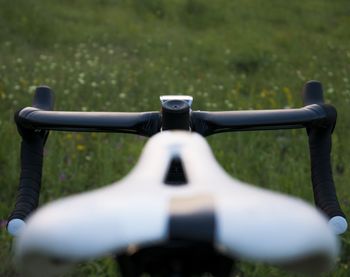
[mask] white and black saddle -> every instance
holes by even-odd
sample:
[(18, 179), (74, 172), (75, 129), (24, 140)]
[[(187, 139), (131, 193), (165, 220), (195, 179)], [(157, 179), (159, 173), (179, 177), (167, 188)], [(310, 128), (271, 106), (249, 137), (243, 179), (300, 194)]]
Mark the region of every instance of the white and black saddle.
[(332, 266), (338, 254), (339, 248), (337, 237), (324, 216), (311, 205), (299, 199), (246, 184), (229, 176), (216, 161), (206, 141), (199, 134), (177, 131), (166, 131), (156, 135), (149, 140), (136, 166), (123, 180), (105, 187), (61, 199), (45, 205), (33, 214), (19, 233), (15, 246), (15, 258), (24, 273), (31, 276), (49, 276), (62, 273), (72, 264), (109, 255), (122, 255), (127, 252), (151, 248), (155, 246), (165, 246), (177, 241), (210, 245), (221, 255), (234, 259), (268, 263), (273, 265), (292, 266), (308, 271), (316, 272), (328, 269)]

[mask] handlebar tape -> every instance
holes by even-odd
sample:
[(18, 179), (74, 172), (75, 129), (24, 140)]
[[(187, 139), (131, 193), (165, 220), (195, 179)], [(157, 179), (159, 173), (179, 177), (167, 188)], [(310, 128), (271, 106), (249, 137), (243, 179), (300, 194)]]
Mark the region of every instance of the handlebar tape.
[(21, 153), (20, 160), (21, 169), (19, 185), (15, 207), (9, 218), (9, 222), (13, 219), (18, 219), (25, 220), (28, 215), (38, 206), (41, 183), (43, 160), (43, 153), (45, 138), (45, 136), (42, 131), (38, 132), (26, 130), (25, 131), (21, 130), (20, 133), (26, 133), (22, 135), (23, 139), (21, 143)]
[[(15, 115), (15, 123), (16, 121), (18, 131), (22, 138), (21, 147), (20, 162), (21, 170), (18, 190), (15, 207), (8, 219), (7, 230), (13, 235), (17, 235), (25, 220), (38, 206), (40, 193), (43, 162), (43, 156), (44, 146), (49, 133), (44, 130), (33, 130), (25, 128), (19, 124), (19, 111)], [(54, 95), (50, 88), (43, 86), (36, 88), (32, 106), (41, 109), (52, 110), (54, 102)]]
[(327, 120), (316, 126), (311, 126), (307, 128), (307, 130), (309, 141), (310, 156), (311, 162), (311, 174), (314, 196), (316, 206), (318, 207), (330, 218), (337, 216), (345, 217), (345, 216), (341, 209), (336, 195), (336, 191), (333, 179), (330, 154), (331, 154), (331, 135), (335, 125), (337, 115), (334, 107), (326, 104), (321, 104), (326, 111), (327, 115)]
[(335, 233), (340, 234), (345, 232), (347, 228), (347, 222), (344, 214), (340, 207), (336, 194), (331, 165), (331, 144), (332, 146), (331, 136), (336, 124), (337, 114), (336, 110), (332, 105), (324, 104), (323, 89), (322, 84), (318, 81), (312, 80), (305, 83), (302, 94), (304, 105), (318, 104), (323, 109), (326, 114), (325, 118), (310, 124), (306, 127), (309, 141), (309, 143), (311, 166), (311, 176), (313, 188), (315, 204), (321, 210), (328, 216), (330, 225), (335, 232)]

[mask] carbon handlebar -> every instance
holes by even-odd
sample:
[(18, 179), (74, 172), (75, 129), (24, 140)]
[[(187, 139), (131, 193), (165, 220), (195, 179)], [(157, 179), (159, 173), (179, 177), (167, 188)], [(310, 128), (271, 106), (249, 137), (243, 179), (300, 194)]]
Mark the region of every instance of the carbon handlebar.
[[(15, 122), (22, 128), (33, 130), (49, 130), (64, 131), (87, 132), (107, 132), (136, 134), (149, 137), (159, 132), (161, 128), (161, 113), (157, 112), (128, 113), (126, 112), (71, 112), (49, 111), (31, 107), (26, 107), (15, 114)], [(297, 109), (263, 110), (225, 111), (220, 112), (194, 111), (190, 113), (190, 121), (191, 130), (206, 136), (223, 132), (263, 130), (304, 128), (309, 126), (322, 125), (323, 121), (327, 120), (328, 115), (323, 105), (310, 105), (305, 107)]]
[[(205, 136), (223, 132), (279, 129), (306, 128), (309, 139), (309, 143), (311, 162), (311, 172), (315, 203), (333, 222), (337, 233), (343, 233), (347, 226), (344, 214), (341, 209), (337, 199), (332, 173), (330, 156), (331, 150), (331, 135), (336, 123), (336, 111), (333, 106), (324, 104), (321, 83), (314, 81), (310, 81), (305, 85), (303, 93), (304, 107), (297, 109), (267, 110), (259, 110), (216, 112), (190, 111), (184, 107), (185, 111), (190, 112), (189, 116), (183, 118), (190, 121), (185, 126), (190, 126), (191, 130)], [(19, 132), (22, 136), (21, 153), (21, 172), (19, 189), (15, 207), (9, 219), (8, 229), (10, 233), (15, 234), (17, 229), (16, 224), (11, 224), (16, 221), (20, 223), (38, 206), (43, 158), (42, 157), (43, 149), (49, 130), (88, 132), (112, 132), (136, 134), (149, 137), (161, 131), (165, 124), (165, 108), (160, 112), (126, 113), (106, 112), (62, 112), (52, 111), (53, 105), (53, 93), (48, 87), (39, 87), (35, 92), (33, 107), (27, 107), (16, 113), (15, 119)]]

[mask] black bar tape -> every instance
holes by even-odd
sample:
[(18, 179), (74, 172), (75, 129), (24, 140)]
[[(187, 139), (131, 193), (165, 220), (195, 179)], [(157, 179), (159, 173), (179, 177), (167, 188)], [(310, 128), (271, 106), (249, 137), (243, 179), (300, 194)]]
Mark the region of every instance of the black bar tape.
[(20, 130), (23, 139), (21, 143), (21, 169), (19, 187), (15, 207), (10, 216), (8, 221), (15, 219), (20, 219), (25, 220), (30, 213), (38, 207), (42, 173), (43, 157), (43, 150), (46, 135), (42, 131), (38, 132), (30, 130)]
[[(20, 111), (16, 112), (14, 119), (17, 125), (17, 129), (22, 138), (21, 147), (20, 162), (21, 170), (19, 184), (15, 206), (8, 219), (8, 224), (15, 219), (25, 220), (38, 206), (40, 193), (43, 161), (43, 154), (44, 146), (48, 136), (49, 132), (44, 130), (36, 129), (29, 129), (22, 126), (20, 118)], [(52, 110), (54, 105), (54, 93), (48, 86), (38, 86), (36, 89), (33, 99), (33, 107), (43, 110)], [(13, 233), (8, 229), (10, 233)]]
[(316, 206), (322, 210), (329, 218), (336, 216), (341, 216), (345, 218), (345, 216), (341, 209), (336, 195), (336, 191), (333, 178), (330, 154), (331, 156), (331, 135), (335, 125), (336, 119), (336, 111), (333, 106), (324, 104), (323, 107), (326, 111), (327, 115), (327, 121), (321, 122), (321, 125), (307, 127), (307, 131), (309, 139), (309, 144), (311, 164), (311, 174), (314, 196)]

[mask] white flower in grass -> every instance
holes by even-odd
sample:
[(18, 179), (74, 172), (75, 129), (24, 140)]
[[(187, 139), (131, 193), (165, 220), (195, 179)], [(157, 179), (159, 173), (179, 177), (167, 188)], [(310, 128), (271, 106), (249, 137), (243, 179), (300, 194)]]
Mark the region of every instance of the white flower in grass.
[(32, 85), (31, 87), (30, 85), (28, 89), (29, 93), (33, 93), (35, 91), (36, 87), (37, 86)]

